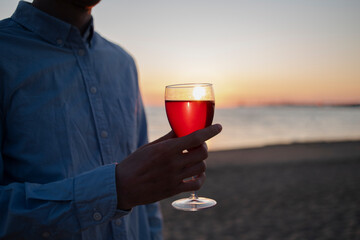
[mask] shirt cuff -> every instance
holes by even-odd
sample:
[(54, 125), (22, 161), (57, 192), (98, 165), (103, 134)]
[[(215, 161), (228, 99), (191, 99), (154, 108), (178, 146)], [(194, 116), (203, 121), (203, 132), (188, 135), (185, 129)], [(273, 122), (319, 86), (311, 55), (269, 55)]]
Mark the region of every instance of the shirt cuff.
[(106, 165), (82, 174), (75, 178), (74, 187), (75, 199), (75, 203), (77, 211), (77, 216), (82, 229), (109, 221), (115, 217), (117, 218), (128, 214), (131, 211), (125, 211), (117, 210), (117, 196), (116, 191), (115, 168), (115, 164), (109, 164), (111, 165)]

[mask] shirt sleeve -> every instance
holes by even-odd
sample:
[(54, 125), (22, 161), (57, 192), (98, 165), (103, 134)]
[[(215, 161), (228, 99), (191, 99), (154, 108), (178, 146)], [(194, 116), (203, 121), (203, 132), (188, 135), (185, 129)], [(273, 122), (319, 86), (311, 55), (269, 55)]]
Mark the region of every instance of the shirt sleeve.
[[(23, 238), (25, 232), (28, 239), (40, 239), (45, 236), (49, 237), (59, 235), (65, 240), (69, 235), (69, 239), (80, 233), (81, 230), (111, 220), (114, 216), (125, 215), (129, 212), (116, 210), (116, 202), (115, 164), (112, 164), (103, 166), (77, 176), (59, 181), (43, 184), (24, 182), (15, 182), (8, 184), (3, 184), (5, 170), (4, 161), (1, 148), (0, 164), (0, 239), (14, 239)], [(0, 146), (2, 146), (3, 136), (3, 117), (0, 111)]]

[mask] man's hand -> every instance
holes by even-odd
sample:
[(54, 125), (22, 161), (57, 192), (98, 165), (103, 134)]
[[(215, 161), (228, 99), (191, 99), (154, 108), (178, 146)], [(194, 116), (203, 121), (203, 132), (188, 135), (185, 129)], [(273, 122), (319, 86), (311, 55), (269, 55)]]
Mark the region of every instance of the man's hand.
[[(182, 192), (194, 191), (200, 189), (205, 180), (205, 173), (206, 166), (204, 161), (207, 157), (208, 153), (205, 141), (220, 133), (222, 129), (221, 125), (216, 124), (180, 138), (176, 138), (175, 134), (171, 132), (163, 137), (155, 141), (143, 146), (129, 156), (116, 166), (116, 185), (117, 189), (118, 209), (129, 209), (135, 206), (155, 202), (164, 199)], [(193, 180), (183, 180), (195, 176)]]

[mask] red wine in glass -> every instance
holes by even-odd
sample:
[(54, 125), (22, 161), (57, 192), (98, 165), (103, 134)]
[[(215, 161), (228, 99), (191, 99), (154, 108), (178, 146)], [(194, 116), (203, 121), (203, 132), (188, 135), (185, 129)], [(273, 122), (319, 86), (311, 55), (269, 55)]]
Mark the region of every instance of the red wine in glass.
[(214, 101), (174, 101), (168, 100), (170, 101), (165, 101), (165, 105), (168, 119), (171, 126), (174, 131), (178, 137), (181, 137), (189, 134), (197, 130), (210, 126), (212, 122), (214, 113), (214, 108), (215, 104)]

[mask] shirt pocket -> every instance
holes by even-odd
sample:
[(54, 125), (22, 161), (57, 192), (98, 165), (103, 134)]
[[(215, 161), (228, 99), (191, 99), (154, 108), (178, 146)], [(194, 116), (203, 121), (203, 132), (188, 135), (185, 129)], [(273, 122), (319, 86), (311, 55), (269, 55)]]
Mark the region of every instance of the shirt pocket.
[(137, 112), (136, 101), (132, 98), (124, 100), (119, 98), (118, 101), (121, 117), (122, 118), (118, 120), (121, 122), (121, 128), (122, 136), (120, 136), (121, 140), (121, 141), (125, 146), (125, 151), (127, 155), (128, 155), (135, 151), (137, 147)]

